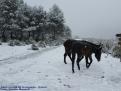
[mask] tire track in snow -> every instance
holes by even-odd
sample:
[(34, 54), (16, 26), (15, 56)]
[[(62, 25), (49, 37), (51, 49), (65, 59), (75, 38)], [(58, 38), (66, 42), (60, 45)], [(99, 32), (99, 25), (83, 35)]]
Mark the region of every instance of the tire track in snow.
[[(35, 61), (28, 62), (29, 61), (27, 60), (25, 59), (31, 59), (39, 56), (46, 52), (53, 50), (56, 48), (60, 47), (58, 46), (56, 47), (46, 48), (42, 50), (40, 50), (36, 52), (24, 55), (22, 55), (15, 57), (6, 58), (0, 62), (0, 65), (4, 67), (4, 65), (8, 65), (7, 64), (9, 65), (10, 63), (11, 66), (7, 68), (5, 72), (3, 72), (5, 71), (1, 72), (1, 76), (5, 77), (8, 76), (15, 76), (15, 74), (21, 73), (25, 71), (27, 69), (28, 69), (35, 64), (37, 63)], [(12, 64), (15, 63), (24, 62), (25, 61), (25, 64), (26, 62), (26, 61), (29, 63), (26, 64), (18, 66), (15, 70), (13, 66), (12, 68)], [(3, 82), (6, 83), (10, 83), (12, 82), (6, 81)], [(3, 81), (0, 80), (1, 84)]]
[(10, 57), (2, 59), (1, 61), (0, 59), (0, 65), (8, 64), (17, 63), (15, 62), (20, 62), (20, 60), (30, 59), (38, 56), (44, 53), (45, 52), (52, 50), (59, 47), (60, 46), (55, 46), (57, 47), (47, 48), (43, 49), (36, 52), (30, 53), (31, 54), (19, 55)]

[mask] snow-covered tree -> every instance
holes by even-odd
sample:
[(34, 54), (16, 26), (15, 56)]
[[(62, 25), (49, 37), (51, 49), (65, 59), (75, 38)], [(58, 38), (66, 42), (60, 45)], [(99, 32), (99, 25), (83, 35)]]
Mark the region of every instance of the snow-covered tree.
[(46, 23), (46, 19), (47, 15), (46, 16), (46, 11), (43, 10), (43, 7), (37, 7), (39, 8), (34, 7), (33, 10), (33, 18), (31, 23), (34, 24), (35, 28), (36, 27), (35, 35), (34, 39), (37, 41), (40, 41), (38, 40), (42, 39), (42, 34), (44, 33), (45, 35), (46, 30), (45, 29), (46, 25), (45, 27)]
[(64, 35), (70, 36), (71, 34), (69, 27), (65, 27), (64, 21), (65, 22), (64, 18), (63, 13), (60, 8), (56, 5), (53, 5), (53, 6), (48, 13), (42, 8), (44, 7), (34, 7), (28, 6), (25, 2), (24, 4), (24, 0), (0, 0), (0, 38), (4, 41), (17, 39), (15, 40), (25, 41), (29, 41), (31, 38), (31, 40), (40, 41), (40, 40), (45, 41), (45, 40), (50, 41), (55, 40), (61, 38), (66, 36)]
[(0, 30), (2, 34), (3, 41), (5, 41), (9, 38), (7, 37), (13, 38), (14, 37), (13, 34), (14, 36), (13, 32), (15, 30), (19, 28), (18, 24), (17, 26), (16, 24), (17, 20), (16, 22), (16, 12), (18, 8), (17, 2), (19, 1), (17, 0), (4, 0), (1, 2), (0, 9), (0, 14), (1, 22), (0, 20), (1, 24), (1, 30)]
[(113, 51), (112, 55), (115, 57), (120, 58), (120, 63), (121, 61), (121, 47), (117, 46), (116, 45), (113, 49)]
[(69, 38), (71, 38), (72, 37), (71, 33), (71, 29), (67, 26), (65, 24), (64, 29), (64, 37)]
[(50, 9), (49, 13), (49, 17), (50, 21), (56, 24), (63, 24), (64, 22), (64, 18), (63, 13), (59, 7), (55, 4), (56, 5), (52, 5), (54, 6)]
[(29, 39), (30, 35), (29, 37), (29, 31), (30, 33), (31, 29), (34, 29), (29, 27), (31, 27), (32, 15), (32, 8), (26, 4), (21, 1), (19, 4), (19, 7), (17, 11), (17, 20), (18, 22), (17, 23), (20, 27), (21, 28), (18, 32), (19, 37), (17, 38), (20, 40), (25, 40)]
[(114, 47), (112, 51), (112, 55), (115, 57), (120, 58), (120, 63), (121, 61), (121, 34), (116, 34), (117, 40)]
[(53, 33), (54, 38), (54, 40), (57, 34), (61, 35), (64, 31), (64, 18), (63, 13), (57, 5), (53, 5), (53, 6), (50, 10), (48, 14), (49, 21), (50, 23), (51, 29)]

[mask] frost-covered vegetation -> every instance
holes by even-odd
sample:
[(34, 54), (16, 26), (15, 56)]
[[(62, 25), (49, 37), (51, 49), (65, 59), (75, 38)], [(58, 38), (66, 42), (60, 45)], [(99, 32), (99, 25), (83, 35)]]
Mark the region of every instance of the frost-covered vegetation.
[(117, 40), (114, 47), (112, 51), (112, 55), (115, 57), (120, 58), (120, 63), (121, 61), (121, 34), (116, 34), (120, 36), (117, 36)]
[(102, 51), (103, 53), (110, 54), (112, 53), (112, 49), (114, 46), (114, 41), (116, 40), (110, 39), (102, 39), (88, 38), (84, 38), (84, 40), (86, 40), (96, 44), (102, 44), (102, 48), (103, 46)]
[(33, 42), (30, 41), (36, 41), (36, 42), (40, 41), (44, 41), (45, 43), (50, 40), (50, 41), (61, 40), (59, 39), (63, 40), (63, 38), (66, 38), (71, 37), (71, 31), (69, 27), (65, 24), (65, 21), (63, 13), (60, 8), (56, 5), (52, 5), (54, 6), (47, 12), (41, 6), (39, 7), (33, 7), (29, 6), (22, 0), (1, 0), (0, 3), (0, 37), (1, 41), (7, 42), (10, 41), (10, 45), (14, 45), (11, 43), (14, 42), (9, 40), (17, 40), (22, 42), (26, 42), (28, 44)]
[(121, 42), (120, 37), (118, 40), (110, 39), (105, 40), (107, 39), (102, 39), (88, 38), (84, 38), (84, 40), (86, 40), (96, 44), (102, 44), (102, 48), (103, 46), (102, 51), (103, 53), (110, 54), (114, 57), (119, 58), (121, 62), (121, 44), (120, 45)]
[(120, 62), (121, 60), (121, 47), (120, 46), (116, 46), (113, 48), (112, 55), (115, 57), (120, 58)]
[(40, 49), (36, 46), (38, 45), (32, 44), (31, 48), (33, 49), (31, 50), (38, 50)]

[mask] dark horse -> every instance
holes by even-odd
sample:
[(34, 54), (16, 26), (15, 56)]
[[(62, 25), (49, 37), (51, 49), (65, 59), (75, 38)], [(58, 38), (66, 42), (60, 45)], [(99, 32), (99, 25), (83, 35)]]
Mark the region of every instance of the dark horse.
[[(96, 57), (98, 61), (100, 61), (101, 55), (101, 49), (102, 49), (101, 45), (97, 45), (87, 41), (81, 40), (83, 41), (68, 39), (70, 40), (65, 41), (64, 44), (65, 49), (64, 58), (64, 62), (66, 65), (66, 56), (68, 55), (72, 62), (72, 70), (74, 73), (74, 68), (75, 56), (77, 53), (77, 62), (76, 60), (78, 68), (80, 71), (80, 67), (79, 63), (84, 57), (85, 55), (86, 63), (86, 68), (89, 68), (92, 62), (92, 55), (91, 57), (92, 53), (95, 53), (95, 57)], [(88, 62), (88, 57), (90, 60), (90, 62)], [(71, 56), (72, 53), (72, 58)]]

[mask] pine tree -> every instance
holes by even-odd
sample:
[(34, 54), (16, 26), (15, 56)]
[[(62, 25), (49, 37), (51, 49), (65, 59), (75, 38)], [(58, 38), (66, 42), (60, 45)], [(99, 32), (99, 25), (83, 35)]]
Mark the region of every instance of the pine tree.
[(1, 2), (0, 9), (0, 13), (1, 13), (0, 17), (2, 18), (1, 25), (1, 29), (3, 41), (6, 41), (10, 36), (10, 38), (14, 38), (15, 37), (14, 30), (18, 29), (19, 27), (20, 26), (16, 25), (16, 21), (17, 23), (16, 18), (16, 12), (18, 8), (17, 4), (18, 0), (4, 0)]
[(63, 34), (64, 26), (63, 27), (64, 23), (64, 18), (63, 13), (57, 5), (53, 5), (53, 6), (50, 10), (48, 16), (51, 28), (51, 31), (52, 29), (54, 40), (58, 33), (59, 35)]

